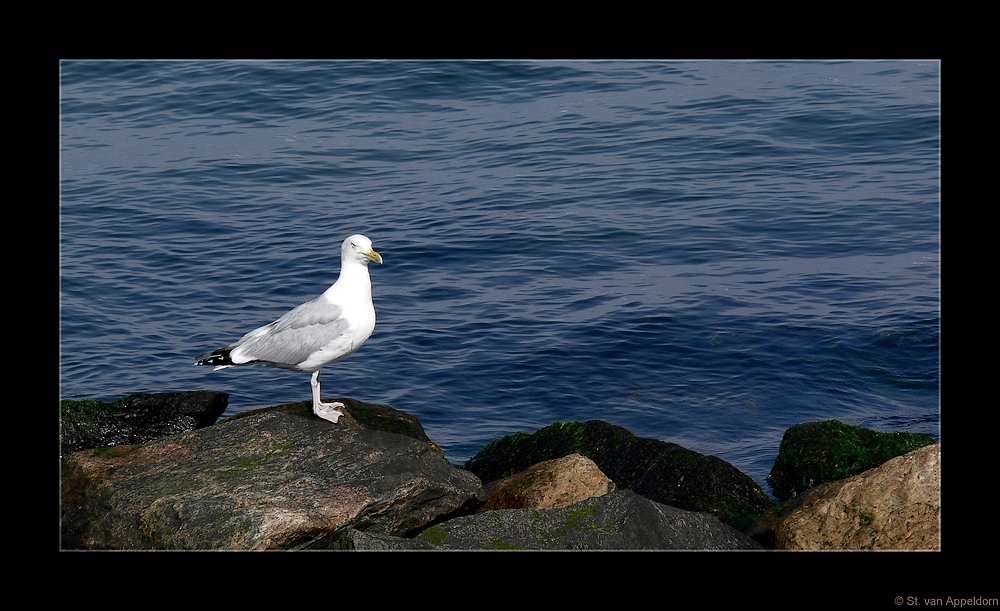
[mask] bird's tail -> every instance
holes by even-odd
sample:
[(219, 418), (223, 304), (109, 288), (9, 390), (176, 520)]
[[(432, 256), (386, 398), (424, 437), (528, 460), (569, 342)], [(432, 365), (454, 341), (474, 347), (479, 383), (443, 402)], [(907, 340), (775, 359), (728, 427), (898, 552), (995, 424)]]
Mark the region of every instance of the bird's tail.
[(231, 360), (230, 355), (232, 347), (228, 347), (219, 349), (200, 357), (196, 360), (196, 365), (207, 365), (214, 366), (216, 370), (222, 369), (235, 366), (235, 363)]

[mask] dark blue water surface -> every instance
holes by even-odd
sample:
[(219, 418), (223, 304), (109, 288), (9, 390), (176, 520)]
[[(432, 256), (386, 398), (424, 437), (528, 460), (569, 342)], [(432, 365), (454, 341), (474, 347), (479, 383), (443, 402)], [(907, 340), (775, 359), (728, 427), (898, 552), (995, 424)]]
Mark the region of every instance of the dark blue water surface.
[(129, 393), (206, 389), (230, 393), (229, 413), (310, 399), (308, 374), (265, 368), (213, 370), (193, 365), (195, 357), (226, 344), (325, 290), (338, 275), (340, 242), (355, 231), (370, 236), (386, 263), (371, 268), (379, 326), (361, 351), (324, 370), (324, 394), (383, 404), (414, 414), (453, 463), (462, 463), (493, 438), (562, 421), (599, 419), (726, 460), (763, 483), (787, 426), (831, 418), (884, 431), (914, 431), (940, 437), (940, 65), (936, 62), (191, 62), (71, 61), (61, 67), (60, 396), (112, 400)]

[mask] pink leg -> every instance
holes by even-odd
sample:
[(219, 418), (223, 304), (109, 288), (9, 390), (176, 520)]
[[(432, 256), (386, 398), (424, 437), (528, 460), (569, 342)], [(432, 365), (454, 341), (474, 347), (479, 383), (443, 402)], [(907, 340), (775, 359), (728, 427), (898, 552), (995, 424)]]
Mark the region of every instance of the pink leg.
[(311, 381), (313, 400), (313, 408), (314, 414), (323, 419), (336, 423), (343, 413), (336, 410), (339, 408), (345, 408), (344, 404), (339, 402), (323, 403), (321, 400), (320, 371), (318, 370), (312, 374)]

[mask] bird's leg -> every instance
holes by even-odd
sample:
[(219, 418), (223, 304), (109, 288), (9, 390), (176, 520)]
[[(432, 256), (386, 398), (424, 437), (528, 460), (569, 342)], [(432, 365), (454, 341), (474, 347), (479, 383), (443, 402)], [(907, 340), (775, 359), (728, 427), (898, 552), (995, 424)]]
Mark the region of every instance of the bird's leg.
[(339, 402), (325, 403), (321, 402), (320, 377), (320, 371), (318, 370), (311, 375), (311, 383), (313, 399), (313, 410), (316, 415), (321, 418), (337, 424), (339, 417), (343, 415), (337, 408), (345, 408), (344, 404)]

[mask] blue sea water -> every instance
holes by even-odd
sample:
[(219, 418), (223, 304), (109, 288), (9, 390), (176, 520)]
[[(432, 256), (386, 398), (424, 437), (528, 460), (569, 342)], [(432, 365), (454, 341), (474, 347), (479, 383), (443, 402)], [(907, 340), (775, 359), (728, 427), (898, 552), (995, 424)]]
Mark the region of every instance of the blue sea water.
[(915, 431), (940, 439), (940, 64), (920, 61), (773, 62), (541, 61), (65, 61), (60, 74), (60, 397), (112, 400), (131, 393), (206, 389), (230, 393), (229, 413), (310, 399), (308, 374), (254, 367), (213, 372), (193, 360), (323, 292), (338, 276), (340, 242), (355, 231), (370, 236), (386, 264), (370, 266), (378, 321), (375, 333), (356, 354), (323, 370), (324, 394), (383, 404), (414, 414), (453, 464), (462, 464), (493, 438), (562, 421), (602, 420), (726, 460), (764, 484), (787, 426), (827, 418), (884, 431)]

